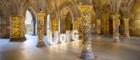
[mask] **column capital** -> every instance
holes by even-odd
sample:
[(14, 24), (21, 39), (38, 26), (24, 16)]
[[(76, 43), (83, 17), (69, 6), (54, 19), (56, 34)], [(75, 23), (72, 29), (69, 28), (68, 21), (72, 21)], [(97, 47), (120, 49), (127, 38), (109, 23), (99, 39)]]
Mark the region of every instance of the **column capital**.
[(42, 11), (41, 10), (38, 14), (38, 19), (43, 20), (44, 20), (46, 13)]
[(120, 16), (120, 14), (114, 14), (110, 16), (114, 19), (112, 20), (116, 19), (115, 20), (119, 18)]
[(128, 17), (124, 17), (123, 20), (129, 20), (129, 18)]

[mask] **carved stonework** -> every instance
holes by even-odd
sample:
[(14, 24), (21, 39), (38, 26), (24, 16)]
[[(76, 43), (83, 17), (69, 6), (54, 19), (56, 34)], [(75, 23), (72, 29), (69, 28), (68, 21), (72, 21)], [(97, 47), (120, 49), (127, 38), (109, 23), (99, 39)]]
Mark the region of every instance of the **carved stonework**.
[(96, 30), (98, 35), (102, 34), (101, 33), (101, 19), (97, 19), (96, 21), (98, 22), (96, 22), (97, 26), (96, 25), (97, 30)]
[(102, 28), (101, 26), (102, 32), (104, 35), (108, 35), (109, 33), (109, 14), (105, 13), (103, 13), (101, 24)]
[(38, 16), (37, 23), (37, 30), (38, 38), (38, 42), (37, 47), (41, 47), (45, 46), (45, 44), (43, 40), (44, 36), (44, 27), (45, 17), (45, 13), (41, 11), (39, 12), (37, 18)]
[(54, 32), (58, 30), (58, 20), (56, 20), (55, 18), (51, 20), (51, 28), (52, 32)]
[(84, 25), (83, 23), (85, 31), (84, 34), (84, 39), (83, 43), (84, 45), (83, 49), (81, 53), (81, 58), (84, 60), (94, 60), (96, 58), (95, 54), (92, 49), (92, 37), (93, 39), (91, 32), (91, 14), (90, 13), (86, 13), (88, 14), (84, 16)]
[(25, 39), (25, 28), (24, 17), (22, 16), (13, 16), (9, 18), (11, 19), (10, 22), (10, 37), (11, 41), (24, 41)]
[(92, 39), (93, 37), (91, 33), (91, 25), (92, 27), (91, 22), (91, 13), (93, 9), (90, 5), (83, 5), (81, 6), (80, 7), (81, 11), (79, 12), (83, 13), (81, 15), (82, 19), (80, 20), (82, 20), (83, 30), (83, 45), (84, 45), (83, 49), (81, 53), (81, 58), (84, 60), (95, 60), (95, 54), (92, 49), (92, 44), (91, 46), (92, 42)]
[(80, 38), (81, 39), (85, 38), (84, 37), (85, 29), (84, 22), (84, 18), (81, 17), (77, 19), (80, 19), (79, 24), (80, 28), (79, 26)]
[(77, 20), (75, 20), (73, 24), (74, 26), (74, 30), (79, 30), (80, 25), (79, 27), (80, 23), (80, 18), (77, 18)]
[(121, 41), (119, 39), (119, 30), (120, 20), (119, 19), (120, 15), (118, 14), (114, 14), (116, 15), (112, 15), (113, 21), (113, 39), (117, 42)]
[(125, 33), (124, 33), (126, 38), (129, 39), (130, 38), (129, 31), (129, 18), (123, 18), (124, 21)]

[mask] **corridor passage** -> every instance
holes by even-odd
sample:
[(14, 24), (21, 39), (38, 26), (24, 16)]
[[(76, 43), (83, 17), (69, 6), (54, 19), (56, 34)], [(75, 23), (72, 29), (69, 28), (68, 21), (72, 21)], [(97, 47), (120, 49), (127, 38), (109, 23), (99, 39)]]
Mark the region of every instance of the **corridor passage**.
[[(49, 45), (46, 43), (47, 46), (42, 48), (36, 48), (37, 40), (35, 36), (28, 36), (26, 41), (24, 42), (9, 42), (9, 39), (0, 39), (0, 60), (81, 60), (80, 57), (79, 59), (82, 48), (82, 44), (81, 40), (73, 41), (66, 43), (60, 43), (56, 45)], [(135, 37), (131, 37), (131, 40), (126, 40), (128, 41), (123, 40), (123, 36), (121, 39), (121, 42), (119, 43), (114, 43), (111, 39), (113, 38), (109, 37), (102, 37), (105, 39), (101, 40), (93, 40), (93, 42), (92, 47), (97, 56), (96, 60), (139, 60), (140, 58), (140, 38)]]

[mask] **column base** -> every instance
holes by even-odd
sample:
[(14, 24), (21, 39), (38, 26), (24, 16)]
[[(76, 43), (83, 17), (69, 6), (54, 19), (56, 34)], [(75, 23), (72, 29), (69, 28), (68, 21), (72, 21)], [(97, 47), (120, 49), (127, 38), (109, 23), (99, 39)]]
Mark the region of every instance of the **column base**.
[(10, 38), (10, 42), (22, 42), (26, 40), (25, 36), (24, 38)]
[(43, 42), (39, 42), (37, 45), (37, 47), (46, 47), (46, 44)]
[(1, 38), (6, 39), (10, 37), (8, 36), (4, 36), (0, 37)]
[(130, 40), (130, 36), (128, 35), (126, 35), (125, 38), (125, 40)]
[(92, 51), (84, 50), (81, 52), (81, 54), (80, 58), (84, 60), (95, 60), (97, 56), (94, 55), (96, 54)]
[(114, 36), (116, 37), (113, 37), (114, 42), (120, 42), (120, 40), (118, 36)]
[(0, 38), (2, 38), (6, 39), (10, 37), (8, 34), (4, 35), (6, 34), (2, 34), (0, 31)]
[(101, 36), (100, 35), (96, 35), (95, 40), (100, 41), (101, 40)]

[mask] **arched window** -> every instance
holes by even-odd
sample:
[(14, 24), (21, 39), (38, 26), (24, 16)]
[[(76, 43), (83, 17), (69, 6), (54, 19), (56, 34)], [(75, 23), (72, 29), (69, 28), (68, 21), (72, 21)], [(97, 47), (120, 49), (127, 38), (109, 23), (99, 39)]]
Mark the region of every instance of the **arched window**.
[(28, 10), (27, 9), (26, 14), (25, 24), (32, 24), (32, 15), (30, 11)]
[(26, 13), (25, 26), (25, 30), (26, 34), (31, 35), (33, 34), (33, 17), (30, 11), (28, 10), (27, 9)]

